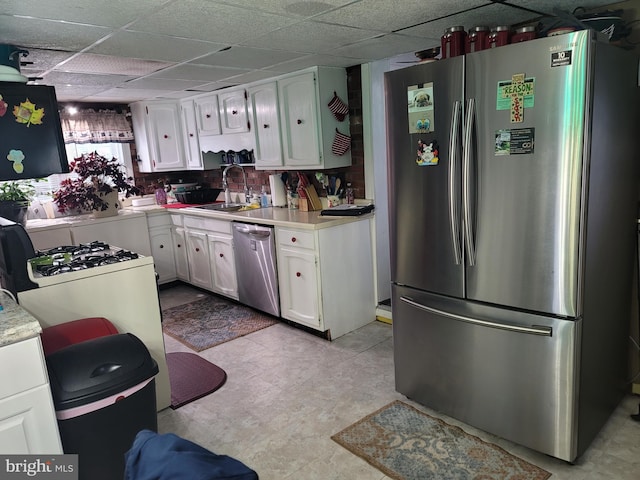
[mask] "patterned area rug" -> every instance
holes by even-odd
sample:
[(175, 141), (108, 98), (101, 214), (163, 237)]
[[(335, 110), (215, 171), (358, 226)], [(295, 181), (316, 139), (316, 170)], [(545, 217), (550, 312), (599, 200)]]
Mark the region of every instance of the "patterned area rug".
[(511, 454), (499, 447), (468, 434), (458, 427), (450, 425), (439, 419), (430, 416), (403, 402), (395, 401), (331, 437), (335, 441), (394, 479), (401, 480), (433, 480), (492, 479), (543, 480), (551, 477), (550, 473)]
[(197, 301), (163, 310), (163, 329), (165, 333), (198, 352), (231, 340), (265, 328), (278, 322), (275, 318), (234, 302), (215, 296), (211, 296)]

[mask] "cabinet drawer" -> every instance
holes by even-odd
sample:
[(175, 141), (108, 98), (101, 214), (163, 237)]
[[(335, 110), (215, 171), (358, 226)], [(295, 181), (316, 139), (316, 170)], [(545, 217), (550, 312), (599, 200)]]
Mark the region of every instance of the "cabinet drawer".
[(45, 371), (43, 356), (40, 339), (38, 336), (30, 339), (0, 347), (0, 390), (0, 398), (4, 398), (47, 383), (47, 377)]
[(277, 240), (278, 238), (278, 244), (282, 246), (289, 246), (310, 249), (315, 249), (315, 244), (314, 233), (311, 231), (294, 230), (282, 229), (278, 229)]
[(148, 214), (147, 219), (148, 227), (150, 228), (154, 227), (171, 226), (171, 220), (167, 214), (164, 212), (160, 213)]
[(196, 229), (230, 234), (232, 233), (230, 221), (221, 220), (209, 218), (200, 217), (184, 216), (183, 220), (184, 222), (184, 228), (189, 229)]
[(183, 215), (181, 214), (172, 214), (170, 215), (171, 219), (171, 223), (176, 226), (182, 227), (183, 225)]

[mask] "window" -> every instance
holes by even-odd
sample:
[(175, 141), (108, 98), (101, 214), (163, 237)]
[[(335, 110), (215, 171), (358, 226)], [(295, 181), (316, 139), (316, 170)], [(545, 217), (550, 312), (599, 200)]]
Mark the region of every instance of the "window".
[[(133, 176), (133, 170), (129, 144), (124, 143), (80, 144), (73, 143), (65, 145), (67, 156), (69, 162), (85, 153), (95, 152), (107, 158), (115, 157), (124, 165), (127, 177)], [(70, 174), (54, 174), (41, 181), (33, 181), (32, 183), (36, 190), (36, 196), (50, 198), (55, 191), (59, 188), (60, 182), (66, 178), (76, 175), (72, 173)]]

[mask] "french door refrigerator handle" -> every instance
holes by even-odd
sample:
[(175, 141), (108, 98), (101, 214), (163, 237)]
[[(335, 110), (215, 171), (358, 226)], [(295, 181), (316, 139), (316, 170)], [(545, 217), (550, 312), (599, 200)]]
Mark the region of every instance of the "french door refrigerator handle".
[(475, 245), (473, 236), (471, 198), (471, 162), (472, 154), (471, 150), (472, 144), (472, 128), (474, 124), (475, 114), (475, 99), (471, 98), (467, 102), (467, 107), (465, 124), (464, 141), (463, 149), (464, 153), (463, 158), (463, 176), (462, 180), (463, 186), (463, 204), (465, 243), (469, 266), (475, 266)]
[(460, 127), (461, 105), (461, 101), (455, 101), (453, 107), (453, 116), (451, 124), (449, 151), (449, 208), (450, 226), (455, 263), (457, 265), (462, 264), (462, 253), (460, 243), (460, 238), (459, 227), (460, 223), (459, 214), (457, 206), (457, 195), (456, 168), (459, 163), (458, 154), (459, 156), (459, 135)]
[(401, 296), (400, 300), (412, 306), (437, 315), (446, 317), (451, 319), (486, 327), (495, 328), (514, 332), (552, 337), (552, 327), (536, 326), (527, 327), (509, 324), (500, 323), (478, 319), (461, 315), (455, 314), (434, 308), (421, 304), (406, 296)]

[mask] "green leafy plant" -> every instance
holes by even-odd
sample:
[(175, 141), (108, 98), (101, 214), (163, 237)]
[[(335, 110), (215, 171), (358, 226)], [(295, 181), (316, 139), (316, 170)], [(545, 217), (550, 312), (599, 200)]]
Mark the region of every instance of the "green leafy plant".
[(28, 204), (30, 200), (35, 194), (35, 189), (28, 180), (16, 180), (12, 181), (0, 182), (0, 201), (26, 202)]
[(109, 159), (94, 152), (74, 159), (70, 164), (70, 173), (77, 173), (77, 178), (69, 178), (62, 181), (59, 189), (53, 195), (53, 199), (61, 213), (77, 211), (86, 212), (96, 210), (103, 211), (110, 207), (104, 196), (113, 191), (122, 192), (128, 197), (140, 194), (140, 190), (130, 183), (133, 179), (125, 175), (124, 168), (115, 158)]

